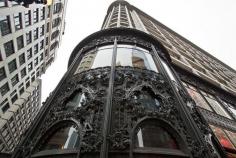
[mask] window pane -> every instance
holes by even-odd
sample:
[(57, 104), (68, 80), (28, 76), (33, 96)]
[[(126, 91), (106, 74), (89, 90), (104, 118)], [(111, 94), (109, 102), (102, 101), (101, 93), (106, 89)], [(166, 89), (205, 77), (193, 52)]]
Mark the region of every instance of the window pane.
[(117, 52), (116, 62), (116, 66), (126, 66), (137, 67), (143, 69), (154, 70), (152, 71), (158, 72), (157, 68), (152, 57), (148, 52), (148, 51), (138, 47), (127, 45), (118, 45)]
[(6, 35), (10, 33), (11, 33), (11, 29), (10, 20), (9, 16), (0, 16), (0, 27), (2, 36)]
[(3, 97), (9, 90), (10, 90), (8, 84), (9, 83), (5, 83), (0, 89), (0, 91)]
[(172, 71), (166, 63), (162, 60), (161, 61), (161, 62), (165, 69), (171, 80), (175, 82), (176, 84), (177, 82)]
[(211, 98), (207, 96), (205, 96), (205, 97), (211, 106), (215, 111), (217, 114), (221, 115), (230, 119), (232, 119), (231, 115), (230, 117), (229, 115), (223, 108), (217, 100), (213, 99), (214, 97), (210, 95), (211, 97)]
[(21, 13), (17, 13), (19, 14), (14, 14), (14, 17), (15, 29), (18, 30), (22, 29), (22, 22)]
[(11, 73), (17, 69), (16, 60), (15, 59), (13, 60), (12, 61), (8, 63), (9, 72)]
[(234, 145), (235, 147), (236, 145), (236, 133), (235, 132), (227, 131), (229, 130), (224, 130), (225, 132), (228, 136), (231, 141)]
[(19, 50), (24, 47), (24, 43), (23, 36), (19, 36), (18, 38), (17, 36), (17, 46), (18, 50)]
[[(113, 49), (102, 49), (102, 46), (95, 54), (94, 56), (95, 58), (92, 64), (92, 67), (91, 68), (103, 67), (107, 66), (111, 66), (111, 62), (112, 58)], [(104, 60), (105, 59), (107, 60)]]
[(154, 124), (156, 123), (148, 123), (146, 124), (145, 124), (140, 127), (139, 128), (136, 134), (135, 145), (137, 147), (149, 147), (160, 148), (164, 148), (179, 149), (175, 139), (165, 130), (163, 128), (156, 125)]
[(29, 10), (25, 12), (25, 25), (26, 27), (30, 25), (31, 23), (31, 11)]
[(68, 149), (77, 148), (79, 145), (79, 136), (78, 132), (74, 127), (70, 126), (71, 127), (65, 127), (58, 130), (47, 140), (46, 144), (44, 144), (42, 150), (60, 149)]
[(201, 107), (210, 111), (212, 111), (212, 110), (209, 106), (208, 104), (201, 95), (202, 94), (200, 94), (196, 91), (191, 88), (187, 88), (186, 86), (186, 88), (189, 94), (196, 103), (196, 105)]
[(211, 125), (210, 126), (211, 128), (218, 139), (222, 146), (233, 149), (235, 149), (235, 148), (231, 142), (221, 128)]
[(13, 54), (14, 54), (14, 47), (12, 39), (11, 41), (10, 41), (6, 43), (4, 43), (4, 47), (5, 51), (7, 57)]
[(6, 79), (6, 75), (4, 67), (1, 67), (0, 70), (0, 81), (4, 79), (5, 77)]

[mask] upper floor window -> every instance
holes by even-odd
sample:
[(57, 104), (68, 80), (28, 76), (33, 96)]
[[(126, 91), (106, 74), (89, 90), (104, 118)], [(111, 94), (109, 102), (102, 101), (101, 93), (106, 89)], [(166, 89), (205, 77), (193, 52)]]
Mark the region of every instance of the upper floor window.
[(17, 68), (16, 59), (12, 60), (12, 61), (8, 63), (9, 72), (11, 73), (15, 71)]
[(45, 18), (45, 7), (43, 7), (42, 6), (41, 11), (40, 15), (41, 14), (40, 20), (44, 20)]
[(31, 25), (31, 11), (29, 10), (25, 12), (25, 25), (26, 27)]
[(222, 106), (216, 99), (213, 95), (210, 94), (203, 91), (201, 91), (201, 92), (206, 99), (210, 105), (214, 110), (217, 114), (221, 115), (230, 119), (232, 119), (232, 118), (225, 110)]
[(56, 3), (55, 5), (54, 3), (53, 14), (59, 13), (61, 11), (62, 7), (62, 3)]
[(0, 16), (0, 23), (1, 35), (3, 36), (8, 34), (11, 33), (10, 17), (8, 16)]
[(222, 100), (221, 100), (225, 106), (229, 109), (236, 119), (236, 107), (234, 105)]
[(126, 45), (118, 45), (117, 49), (116, 66), (128, 66), (135, 67), (143, 69), (154, 70), (152, 71), (158, 72), (156, 65), (150, 53), (146, 50), (136, 46)]
[(4, 67), (1, 67), (0, 70), (0, 81), (4, 79), (5, 77), (6, 79), (6, 75)]
[(23, 52), (19, 57), (19, 61), (20, 65), (24, 64), (25, 62), (25, 54)]
[(54, 19), (52, 23), (52, 28), (53, 28), (59, 25), (61, 21), (61, 19), (62, 18), (58, 17)]
[(15, 50), (14, 52), (14, 47), (12, 39), (11, 41), (9, 41), (5, 43), (4, 42), (4, 47), (6, 55), (6, 57), (10, 56), (10, 55), (14, 54)]
[(39, 9), (37, 7), (35, 10), (34, 8), (33, 15), (33, 22), (36, 23), (39, 21)]
[(18, 50), (22, 49), (24, 46), (24, 42), (23, 35), (22, 35), (18, 37), (17, 38), (17, 46)]
[(3, 7), (5, 7), (7, 4), (7, 0), (0, 0), (0, 8)]
[(196, 103), (196, 105), (207, 110), (212, 111), (211, 107), (210, 107), (203, 97), (198, 91), (196, 88), (188, 84), (184, 83), (183, 83), (189, 94)]
[(22, 29), (22, 20), (21, 13), (17, 13), (19, 14), (14, 14), (14, 17), (15, 29), (18, 30)]
[(5, 83), (1, 88), (0, 86), (0, 91), (2, 96), (4, 96), (10, 89), (8, 83)]
[(58, 44), (58, 42), (56, 40), (50, 47), (50, 51), (54, 49), (55, 49)]

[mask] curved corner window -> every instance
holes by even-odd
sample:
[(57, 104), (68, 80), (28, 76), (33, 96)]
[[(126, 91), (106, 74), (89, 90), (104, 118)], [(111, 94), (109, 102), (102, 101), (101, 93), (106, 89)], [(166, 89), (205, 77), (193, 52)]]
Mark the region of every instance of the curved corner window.
[(148, 147), (155, 148), (162, 148), (175, 149), (179, 149), (179, 147), (176, 141), (170, 134), (169, 132), (162, 127), (159, 126), (153, 122), (149, 122), (151, 123), (147, 123), (140, 126), (137, 131), (135, 137), (135, 147), (138, 148)]
[(175, 82), (176, 83), (177, 83), (176, 78), (175, 79), (174, 75), (172, 71), (166, 63), (161, 59), (161, 62), (163, 66), (171, 80)]
[(66, 108), (67, 110), (74, 109), (78, 107), (80, 107), (84, 104), (86, 103), (86, 97), (84, 93), (77, 92), (71, 96), (66, 104)]
[(152, 92), (153, 91), (147, 88), (143, 88), (141, 92), (140, 91), (136, 92), (134, 92), (133, 96), (132, 94), (133, 99), (139, 103), (143, 106), (149, 109), (150, 109), (154, 110), (159, 108), (161, 105), (161, 99), (156, 96), (154, 96), (156, 95)]
[(101, 67), (111, 66), (112, 60), (113, 49), (113, 45), (106, 45), (108, 46), (104, 46), (97, 49), (94, 49), (84, 55), (75, 73), (76, 74), (87, 70), (96, 68)]
[(158, 72), (156, 65), (150, 53), (146, 50), (136, 46), (126, 45), (119, 45), (118, 44), (117, 49), (116, 66), (125, 66), (136, 67), (138, 68), (151, 70), (157, 72)]
[(69, 149), (78, 148), (79, 146), (80, 139), (79, 137), (79, 133), (75, 127), (73, 126), (68, 126), (60, 128), (53, 133), (46, 141), (42, 146), (41, 151), (44, 150), (61, 149)]

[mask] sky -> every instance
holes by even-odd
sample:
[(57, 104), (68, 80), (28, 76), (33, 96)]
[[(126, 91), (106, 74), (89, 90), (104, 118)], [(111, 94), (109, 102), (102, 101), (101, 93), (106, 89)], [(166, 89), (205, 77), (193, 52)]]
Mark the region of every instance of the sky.
[[(143, 11), (176, 32), (189, 40), (236, 70), (236, 0), (128, 0), (126, 1)], [(78, 43), (86, 37), (95, 32), (100, 30), (108, 8), (109, 6), (114, 0), (69, 0), (66, 12), (66, 22), (65, 33), (62, 38), (61, 44), (58, 50), (57, 55), (55, 60), (42, 77), (42, 101), (44, 101), (54, 89), (62, 78), (67, 69), (68, 60), (71, 53)]]

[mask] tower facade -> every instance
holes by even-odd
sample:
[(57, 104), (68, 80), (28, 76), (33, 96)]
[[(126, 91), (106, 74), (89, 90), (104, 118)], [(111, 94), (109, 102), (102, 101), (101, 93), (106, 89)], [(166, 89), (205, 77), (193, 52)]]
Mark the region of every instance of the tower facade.
[(12, 152), (19, 142), (22, 136), (31, 124), (40, 109), (41, 99), (41, 82), (40, 77), (46, 70), (54, 60), (56, 56), (56, 52), (62, 37), (64, 30), (64, 19), (67, 0), (55, 0), (49, 5), (43, 5), (33, 4), (26, 8), (13, 1), (1, 0), (0, 3), (0, 152)]
[(46, 102), (34, 123), (26, 134), (20, 145), (21, 149), (15, 150), (11, 157), (38, 157), (109, 158), (141, 158), (145, 157), (152, 158), (214, 158), (235, 158), (236, 149), (235, 108), (236, 101), (235, 90), (235, 70), (234, 70), (184, 38), (130, 4), (125, 1), (118, 0), (110, 5), (101, 30), (89, 36), (79, 43), (71, 54), (68, 65), (68, 70)]

